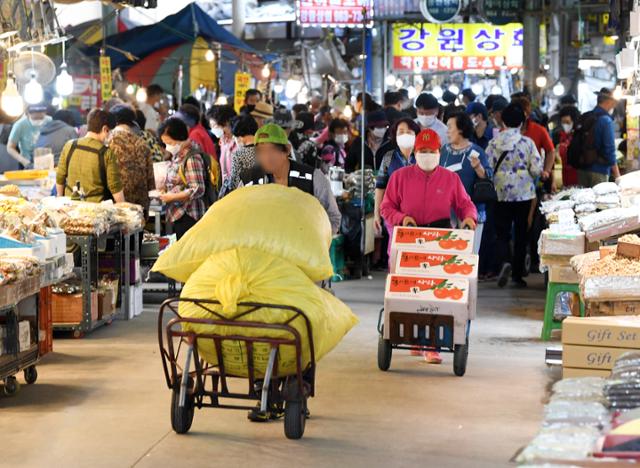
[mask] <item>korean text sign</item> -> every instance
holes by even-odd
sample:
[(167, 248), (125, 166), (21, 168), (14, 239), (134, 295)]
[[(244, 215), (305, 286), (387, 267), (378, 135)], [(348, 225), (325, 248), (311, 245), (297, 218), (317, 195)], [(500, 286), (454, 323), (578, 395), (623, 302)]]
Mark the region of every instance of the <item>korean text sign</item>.
[(240, 108), (244, 105), (244, 100), (246, 91), (251, 87), (251, 74), (242, 72), (237, 72), (235, 75), (234, 103), (235, 112), (240, 112)]
[(523, 40), (523, 27), (521, 23), (512, 23), (500, 26), (485, 24), (442, 24), (420, 23), (406, 24), (396, 23), (393, 28), (393, 69), (398, 70), (431, 70), (436, 71), (478, 69), (498, 69), (503, 66), (510, 68), (522, 68)]
[(368, 20), (371, 20), (372, 16), (371, 6), (373, 0), (297, 0), (297, 13), (298, 23), (303, 26), (361, 26), (363, 21), (363, 8), (366, 8)]

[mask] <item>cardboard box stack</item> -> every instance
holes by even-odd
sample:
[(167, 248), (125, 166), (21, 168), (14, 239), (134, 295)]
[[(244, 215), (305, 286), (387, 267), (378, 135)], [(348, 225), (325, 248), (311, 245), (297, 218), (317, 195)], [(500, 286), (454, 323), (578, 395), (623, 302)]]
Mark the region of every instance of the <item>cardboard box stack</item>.
[(607, 376), (618, 358), (626, 352), (640, 349), (640, 316), (616, 316), (614, 317), (570, 317), (564, 320), (562, 332), (563, 354), (563, 377), (588, 376)]
[(539, 252), (541, 259), (541, 266), (549, 269), (549, 282), (575, 284), (579, 283), (579, 277), (570, 264), (571, 257), (585, 253), (586, 245), (585, 233), (564, 233), (545, 230), (540, 237)]
[[(466, 337), (467, 320), (475, 317), (477, 297), (477, 279), (478, 257), (472, 254), (474, 237), (474, 231), (430, 228), (396, 227), (393, 234), (391, 249), (391, 273), (387, 278), (384, 303), (385, 313), (385, 323), (389, 323), (389, 313), (396, 312), (452, 316), (454, 320), (454, 344), (464, 344)], [(389, 339), (389, 327), (385, 327), (385, 339)]]

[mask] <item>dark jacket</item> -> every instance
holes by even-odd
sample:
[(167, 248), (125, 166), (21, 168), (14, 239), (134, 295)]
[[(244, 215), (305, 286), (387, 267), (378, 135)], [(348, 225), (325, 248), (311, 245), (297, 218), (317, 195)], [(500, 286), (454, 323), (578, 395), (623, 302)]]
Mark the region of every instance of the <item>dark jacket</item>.
[(78, 138), (77, 130), (64, 122), (59, 120), (52, 120), (43, 126), (35, 146), (37, 148), (50, 148), (54, 156), (54, 162), (57, 167), (59, 160), (62, 149), (68, 141)]
[(605, 110), (598, 106), (592, 111), (598, 118), (595, 129), (595, 146), (599, 154), (607, 160), (608, 164), (593, 164), (587, 171), (605, 174), (609, 174), (612, 166), (616, 164), (615, 133), (613, 119)]

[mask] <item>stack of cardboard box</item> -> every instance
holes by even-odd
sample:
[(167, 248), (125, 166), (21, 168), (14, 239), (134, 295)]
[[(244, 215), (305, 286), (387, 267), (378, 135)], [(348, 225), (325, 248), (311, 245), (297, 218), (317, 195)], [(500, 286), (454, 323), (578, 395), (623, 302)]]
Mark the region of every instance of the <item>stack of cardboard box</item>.
[(549, 272), (549, 281), (556, 283), (575, 284), (579, 283), (579, 277), (570, 264), (571, 257), (585, 253), (586, 246), (586, 242), (584, 233), (562, 233), (546, 230), (542, 232), (540, 240), (539, 251), (541, 258), (541, 266), (547, 267)]

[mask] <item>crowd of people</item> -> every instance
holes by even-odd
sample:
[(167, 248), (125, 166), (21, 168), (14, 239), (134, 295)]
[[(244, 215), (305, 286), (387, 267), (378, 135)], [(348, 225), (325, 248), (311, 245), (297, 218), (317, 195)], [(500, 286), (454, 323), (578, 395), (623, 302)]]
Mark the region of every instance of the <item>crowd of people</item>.
[[(32, 105), (7, 133), (7, 154), (19, 168), (32, 168), (37, 147), (51, 149), (57, 168), (56, 193), (97, 202), (108, 199), (138, 203), (149, 213), (149, 192), (157, 188), (160, 199), (167, 205), (166, 218), (179, 238), (203, 216), (210, 204), (242, 186), (273, 183), (296, 187), (316, 197), (326, 209), (335, 233), (341, 231), (341, 215), (326, 176), (335, 165), (348, 173), (362, 169), (361, 148), (364, 139), (364, 167), (376, 171), (374, 226), (383, 243), (378, 267), (387, 268), (386, 244), (394, 225), (445, 226), (463, 225), (476, 230), (476, 253), (480, 253), (480, 278), (497, 281), (502, 288), (511, 280), (515, 286), (526, 287), (528, 250), (535, 265), (538, 205), (543, 196), (563, 185), (592, 186), (618, 174), (611, 113), (617, 104), (610, 90), (603, 88), (597, 95), (597, 106), (593, 111), (581, 116), (571, 95), (561, 98), (557, 113), (547, 122), (526, 93), (516, 93), (508, 99), (501, 95), (489, 95), (482, 103), (469, 88), (457, 96), (447, 90), (440, 100), (427, 91), (410, 100), (407, 90), (387, 91), (381, 106), (367, 92), (356, 95), (352, 114), (347, 119), (344, 106), (330, 106), (319, 96), (289, 109), (271, 104), (259, 90), (249, 89), (238, 113), (232, 105), (215, 105), (207, 109), (191, 96), (173, 114), (161, 116), (157, 111), (164, 92), (157, 84), (147, 87), (147, 103), (127, 103), (115, 98), (88, 113), (85, 125), (79, 125), (69, 110), (48, 111), (44, 105)], [(571, 166), (572, 143), (575, 134), (595, 148), (598, 157), (590, 165)], [(153, 162), (167, 161), (167, 177), (162, 187), (156, 187)], [(556, 160), (562, 163), (562, 180), (554, 180)], [(365, 134), (359, 133), (364, 118)], [(486, 189), (495, 193), (487, 199)]]

